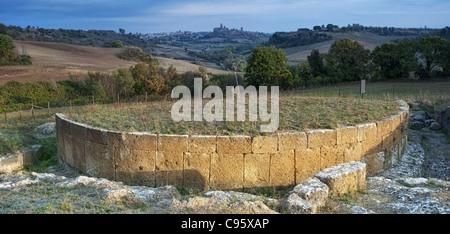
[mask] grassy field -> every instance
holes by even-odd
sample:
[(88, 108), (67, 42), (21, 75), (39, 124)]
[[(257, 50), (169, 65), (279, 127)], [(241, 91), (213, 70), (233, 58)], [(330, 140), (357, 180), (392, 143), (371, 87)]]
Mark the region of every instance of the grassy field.
[[(137, 103), (106, 105), (91, 105), (72, 113), (68, 116), (77, 121), (87, 123), (93, 126), (106, 128), (111, 130), (140, 131), (168, 134), (185, 134), (194, 135), (198, 134), (213, 135), (260, 135), (260, 125), (270, 123), (270, 121), (264, 122), (259, 120), (256, 122), (248, 120), (248, 104), (246, 110), (246, 121), (219, 121), (215, 122), (185, 121), (176, 122), (172, 120), (170, 110), (175, 101), (161, 101), (150, 103)], [(293, 94), (280, 96), (280, 119), (278, 132), (296, 130), (305, 130), (319, 128), (333, 128), (378, 120), (394, 114), (398, 111), (398, 104), (392, 101), (373, 100), (354, 98), (345, 98), (303, 97)]]
[(287, 48), (283, 49), (285, 52), (289, 62), (292, 63), (297, 63), (301, 61), (306, 60), (310, 54), (312, 49), (318, 49), (320, 53), (327, 53), (331, 46), (336, 40), (340, 40), (346, 38), (357, 41), (363, 45), (367, 49), (373, 50), (375, 47), (384, 43), (398, 39), (405, 39), (411, 37), (401, 36), (382, 36), (370, 33), (348, 32), (349, 33), (338, 32), (326, 33), (330, 35), (335, 39), (332, 40), (309, 45)]

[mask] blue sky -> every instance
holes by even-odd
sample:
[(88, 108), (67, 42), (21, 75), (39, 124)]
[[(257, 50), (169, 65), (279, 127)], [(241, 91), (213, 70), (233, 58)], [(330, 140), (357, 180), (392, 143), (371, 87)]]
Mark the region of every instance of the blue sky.
[(245, 30), (264, 32), (287, 31), (294, 31), (300, 28), (311, 28), (315, 25), (324, 25), (331, 23), (341, 26), (357, 23), (367, 26), (417, 27), (442, 28), (450, 25), (450, 0), (378, 0), (374, 1), (364, 0), (259, 0), (167, 0), (163, 1), (143, 0), (38, 0), (0, 0), (0, 23), (25, 27), (29, 25), (47, 28), (84, 29), (101, 29), (118, 31), (118, 28), (124, 28), (127, 32), (167, 32), (180, 30), (185, 31), (210, 31), (221, 23), (230, 28), (239, 28), (243, 26)]

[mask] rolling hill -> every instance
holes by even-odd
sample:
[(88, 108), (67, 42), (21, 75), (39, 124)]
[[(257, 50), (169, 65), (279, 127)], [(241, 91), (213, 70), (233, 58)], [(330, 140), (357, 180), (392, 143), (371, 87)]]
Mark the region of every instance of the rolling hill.
[[(19, 54), (26, 54), (32, 57), (32, 65), (22, 66), (10, 66), (0, 67), (0, 84), (4, 84), (10, 81), (16, 81), (24, 83), (28, 82), (45, 81), (56, 81), (69, 79), (69, 74), (78, 75), (85, 75), (88, 71), (97, 72), (110, 72), (122, 68), (128, 68), (137, 63), (120, 59), (115, 55), (124, 49), (118, 48), (107, 48), (84, 46), (70, 44), (50, 42), (26, 41), (21, 41), (15, 40), (16, 49)], [(166, 68), (172, 65), (181, 73), (188, 71), (193, 71), (197, 72), (199, 66), (186, 61), (157, 57), (162, 67)], [(208, 72), (214, 74), (227, 72), (217, 69), (207, 68)]]

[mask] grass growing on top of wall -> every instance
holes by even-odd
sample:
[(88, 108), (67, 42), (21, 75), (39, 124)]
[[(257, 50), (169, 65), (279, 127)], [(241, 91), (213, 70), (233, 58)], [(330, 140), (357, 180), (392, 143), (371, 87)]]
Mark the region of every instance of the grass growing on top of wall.
[[(270, 123), (260, 121), (254, 122), (248, 120), (248, 106), (246, 110), (247, 117), (245, 121), (231, 121), (212, 122), (184, 121), (176, 122), (172, 120), (170, 110), (175, 101), (161, 101), (149, 103), (134, 103), (107, 105), (89, 105), (68, 115), (73, 120), (89, 124), (95, 127), (100, 127), (112, 130), (135, 131), (141, 131), (164, 134), (186, 134), (193, 135), (197, 134), (212, 135), (260, 135), (260, 125)], [(280, 118), (279, 127), (277, 132), (293, 130), (304, 131), (310, 129), (326, 128), (330, 129), (379, 120), (397, 113), (399, 104), (393, 101), (353, 98), (325, 97), (304, 97), (297, 95), (281, 95), (279, 104), (280, 108)], [(269, 113), (272, 108), (268, 107)], [(224, 117), (226, 112), (224, 108)]]

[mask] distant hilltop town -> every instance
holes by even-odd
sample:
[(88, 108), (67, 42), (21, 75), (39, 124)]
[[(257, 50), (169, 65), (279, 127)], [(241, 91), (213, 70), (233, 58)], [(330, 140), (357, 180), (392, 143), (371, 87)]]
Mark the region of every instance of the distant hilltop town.
[(259, 39), (267, 40), (271, 36), (260, 32), (252, 32), (244, 31), (244, 27), (240, 27), (240, 29), (230, 29), (221, 23), (219, 27), (215, 27), (212, 32), (203, 32), (181, 31), (172, 32), (156, 33), (149, 33), (145, 34), (139, 33), (137, 35), (142, 38), (147, 39), (151, 39), (167, 41), (194, 41), (204, 43), (219, 43), (229, 41), (227, 42), (242, 43), (246, 44), (249, 43), (254, 43), (255, 40), (261, 40)]
[[(226, 28), (228, 27), (224, 26), (223, 25), (221, 22), (220, 27), (215, 28), (214, 27), (213, 32), (217, 33), (222, 32), (229, 31), (230, 29)], [(242, 28), (241, 26), (240, 31), (243, 32), (243, 27)], [(238, 29), (231, 29), (232, 30), (236, 30), (235, 31)]]

